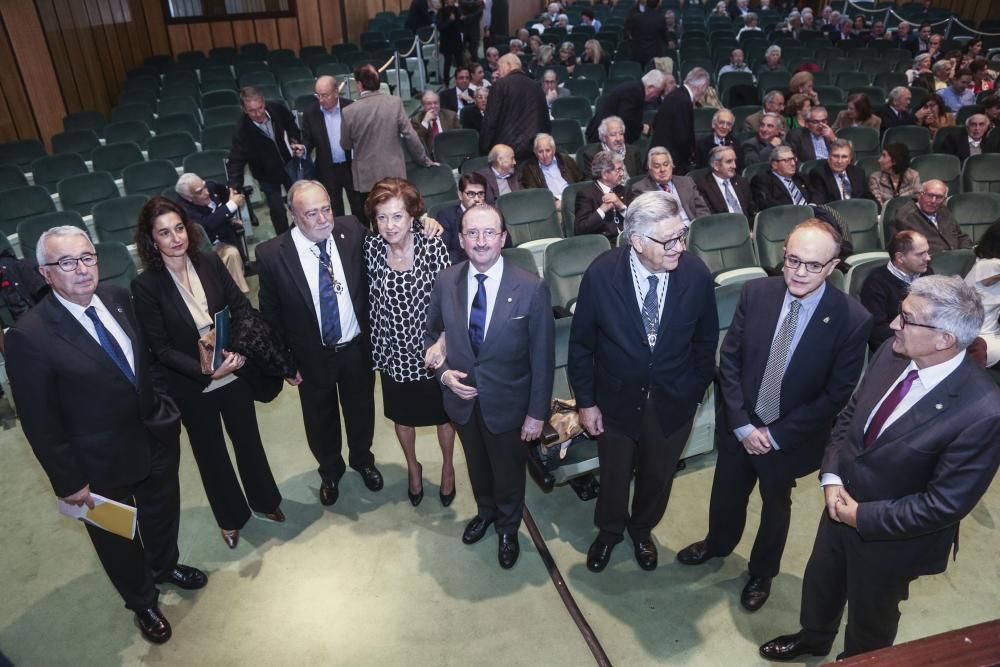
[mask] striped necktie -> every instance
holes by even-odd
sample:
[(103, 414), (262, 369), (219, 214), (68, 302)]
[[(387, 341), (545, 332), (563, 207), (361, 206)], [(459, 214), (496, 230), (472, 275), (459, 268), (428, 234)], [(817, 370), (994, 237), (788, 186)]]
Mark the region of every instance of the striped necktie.
[(805, 204), (805, 199), (798, 187), (795, 184), (791, 178), (786, 178), (784, 179), (786, 187), (790, 194), (794, 205), (800, 206)]
[(797, 326), (801, 302), (797, 300), (793, 300), (773, 342), (769, 354), (759, 392), (755, 412), (765, 425), (772, 423), (780, 417), (780, 403), (781, 387), (786, 363)]

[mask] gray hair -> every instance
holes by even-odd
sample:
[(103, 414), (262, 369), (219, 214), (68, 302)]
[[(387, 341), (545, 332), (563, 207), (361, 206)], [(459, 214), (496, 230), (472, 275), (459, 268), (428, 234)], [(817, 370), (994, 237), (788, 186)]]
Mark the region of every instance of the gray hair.
[(49, 262), (46, 252), (48, 239), (57, 237), (81, 236), (87, 240), (93, 249), (93, 244), (87, 232), (80, 228), (69, 225), (64, 225), (51, 228), (42, 233), (37, 242), (36, 247), (36, 260), (39, 267)]
[(852, 141), (842, 138), (837, 138), (830, 142), (829, 151), (831, 153), (834, 149), (843, 148), (847, 148), (851, 152), (852, 156), (854, 151)]
[(512, 38), (509, 42), (509, 48), (513, 49), (514, 48), (523, 48), (524, 46), (523, 41), (517, 38)]
[(807, 117), (811, 119), (814, 114), (819, 111), (824, 113), (828, 113), (826, 108), (821, 105), (811, 106), (807, 113)]
[(596, 178), (601, 176), (604, 172), (615, 168), (615, 164), (622, 164), (622, 158), (612, 151), (602, 150), (595, 155), (591, 164), (591, 175)]
[(653, 86), (662, 90), (665, 82), (664, 73), (657, 69), (653, 69), (642, 76), (641, 80), (644, 86)]
[(765, 104), (773, 101), (776, 97), (780, 95), (784, 100), (784, 93), (779, 89), (774, 89), (766, 94), (763, 99), (763, 101)]
[(186, 199), (188, 199), (195, 188), (196, 183), (203, 180), (199, 175), (189, 172), (188, 172), (181, 175), (178, 179), (175, 186), (175, 192)]
[(989, 117), (982, 113), (973, 113), (966, 119), (964, 124), (966, 128), (969, 128), (970, 124), (975, 118), (979, 117), (984, 119), (989, 123)]
[(549, 141), (555, 148), (556, 143), (552, 135), (547, 133), (537, 133), (533, 141), (533, 151), (537, 150), (539, 142), (545, 140)]
[(653, 157), (660, 156), (665, 156), (669, 166), (673, 167), (672, 157), (669, 151), (663, 146), (655, 146), (650, 148), (647, 154), (647, 164), (651, 161)]
[(888, 100), (890, 104), (891, 104), (898, 100), (901, 96), (909, 91), (908, 87), (902, 86), (897, 86), (890, 91), (888, 95)]
[(318, 187), (328, 194), (328, 193), (324, 185), (320, 182), (316, 180), (299, 180), (292, 185), (287, 191), (287, 206), (295, 215), (294, 202), (300, 191), (308, 187)]
[(794, 151), (788, 144), (781, 144), (774, 147), (771, 153), (769, 161), (771, 163), (784, 159), (790, 154), (790, 155), (794, 156)]
[(765, 53), (765, 57), (776, 53), (780, 57), (782, 52), (781, 47), (777, 45), (771, 45), (766, 49)]
[(918, 69), (920, 65), (923, 61), (931, 61), (932, 57), (929, 53), (924, 52), (916, 56), (913, 61), (913, 69)]
[(735, 124), (735, 116), (732, 111), (727, 108), (723, 107), (717, 110), (713, 115), (712, 119), (712, 123), (715, 123), (723, 114), (727, 114), (733, 118)]
[(777, 113), (770, 112), (766, 112), (761, 115), (762, 120), (765, 118), (770, 118), (774, 119), (776, 123), (779, 127), (783, 126), (784, 121), (781, 115)]
[(942, 59), (935, 63), (932, 67), (932, 72), (936, 75), (941, 75), (947, 73), (951, 71), (952, 65), (951, 61), (946, 59)]
[(707, 88), (710, 84), (710, 76), (707, 70), (701, 67), (695, 67), (689, 71), (684, 80), (684, 84), (689, 85), (693, 87), (702, 89)]
[(928, 301), (931, 306), (927, 315), (928, 324), (955, 336), (958, 347), (965, 350), (979, 334), (985, 318), (984, 310), (981, 299), (975, 288), (967, 284), (959, 276), (928, 275), (914, 280), (909, 289), (909, 295), (916, 296)]
[(601, 142), (603, 143), (609, 131), (609, 126), (614, 123), (619, 123), (624, 130), (625, 126), (625, 122), (618, 116), (608, 116), (601, 121), (598, 128), (598, 135)]
[(492, 147), (487, 156), (488, 162), (491, 165), (495, 164), (498, 160), (502, 151), (506, 150), (513, 153), (513, 149), (509, 146), (504, 144), (497, 144)]
[(655, 225), (665, 221), (681, 223), (678, 205), (672, 197), (664, 192), (656, 190), (640, 194), (628, 207), (625, 214), (623, 233), (624, 239), (630, 239), (634, 236), (646, 237), (647, 233), (652, 232)]
[(723, 159), (723, 153), (729, 151), (735, 153), (733, 146), (715, 146), (709, 153), (709, 162), (713, 165), (719, 162)]

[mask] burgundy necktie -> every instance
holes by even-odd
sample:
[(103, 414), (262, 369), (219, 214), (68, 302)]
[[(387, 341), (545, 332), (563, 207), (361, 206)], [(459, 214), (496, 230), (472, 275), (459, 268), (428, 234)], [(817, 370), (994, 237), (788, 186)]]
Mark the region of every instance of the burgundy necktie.
[(887, 420), (909, 391), (913, 382), (918, 378), (918, 371), (914, 369), (907, 374), (905, 378), (896, 385), (881, 404), (872, 419), (864, 436), (864, 448), (870, 446), (877, 438)]

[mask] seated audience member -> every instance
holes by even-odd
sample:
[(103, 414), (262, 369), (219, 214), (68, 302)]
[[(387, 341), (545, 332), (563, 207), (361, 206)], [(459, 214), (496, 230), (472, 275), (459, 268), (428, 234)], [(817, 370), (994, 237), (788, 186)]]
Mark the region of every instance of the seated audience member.
[(577, 58), (574, 44), (568, 41), (562, 43), (559, 47), (556, 59), (555, 64), (561, 65), (565, 68), (568, 75), (572, 77), (577, 63)]
[(740, 49), (735, 49), (731, 51), (730, 62), (726, 65), (720, 68), (718, 75), (720, 79), (725, 73), (750, 73), (752, 76), (752, 71), (746, 63), (744, 59), (744, 52)]
[(782, 53), (780, 45), (771, 45), (766, 50), (764, 56), (764, 61), (757, 70), (757, 76), (765, 72), (788, 71), (784, 64), (780, 61)]
[(914, 58), (911, 69), (906, 70), (907, 81), (908, 85), (915, 86), (922, 86), (926, 87), (930, 90), (934, 89), (933, 82), (933, 76), (931, 55), (923, 53)]
[(966, 119), (965, 127), (957, 133), (948, 135), (942, 143), (942, 152), (954, 155), (964, 162), (969, 156), (987, 153), (996, 152), (995, 142), (988, 141), (986, 137), (989, 126), (989, 118), (984, 114), (973, 114)]
[(955, 71), (948, 87), (939, 91), (939, 94), (947, 107), (954, 113), (958, 113), (961, 107), (975, 105), (976, 101), (976, 95), (972, 88), (973, 81), (971, 72), (967, 69), (960, 69)]
[(916, 200), (906, 203), (897, 210), (892, 220), (888, 222), (887, 230), (890, 237), (903, 230), (912, 230), (922, 233), (927, 239), (932, 257), (941, 251), (968, 248), (972, 248), (972, 241), (962, 230), (952, 214), (944, 204), (948, 194), (948, 187), (944, 182), (934, 179), (923, 183)]
[(474, 98), (474, 104), (465, 106), (460, 115), (460, 121), (463, 128), (468, 129), (473, 129), (479, 132), (482, 130), (482, 124), (489, 96), (489, 87), (481, 87), (475, 91)]
[(523, 41), (517, 38), (514, 38), (509, 41), (508, 46), (508, 53), (519, 56), (523, 54), (524, 45)]
[(935, 61), (932, 57), (932, 64), (931, 68), (932, 76), (930, 83), (930, 90), (933, 92), (941, 92), (948, 88), (951, 83), (954, 66), (950, 60), (944, 59)]
[(708, 167), (708, 156), (712, 149), (718, 146), (727, 146), (733, 148), (737, 156), (737, 169), (742, 171), (744, 165), (743, 150), (741, 144), (734, 138), (735, 115), (729, 110), (724, 108), (717, 110), (712, 119), (712, 133), (697, 140), (695, 151), (695, 168), (703, 168)]
[(756, 13), (750, 12), (745, 15), (744, 20), (744, 25), (737, 34), (737, 41), (743, 34), (752, 33), (758, 33), (763, 32), (758, 24), (758, 17)]
[(797, 92), (789, 97), (785, 107), (784, 113), (789, 132), (798, 128), (807, 128), (808, 116), (810, 110), (815, 102), (808, 96)]
[(647, 153), (648, 169), (647, 176), (629, 186), (626, 193), (626, 201), (630, 204), (638, 195), (648, 191), (664, 191), (678, 204), (678, 215), (687, 228), (695, 218), (710, 214), (710, 210), (703, 199), (691, 177), (673, 174), (673, 164), (671, 154), (663, 147), (654, 147)]
[(564, 87), (559, 85), (557, 73), (553, 69), (548, 69), (543, 74), (541, 84), (543, 90), (550, 116), (552, 112), (552, 102), (560, 97), (569, 97), (571, 94), (569, 90)]
[[(490, 46), (485, 50), (486, 62), (486, 77), (489, 81), (494, 82), (499, 78), (498, 74), (499, 70), (499, 50), (495, 47)], [(541, 39), (536, 37), (532, 39), (538, 39), (538, 44), (541, 45)]]
[(921, 186), (919, 174), (909, 167), (910, 160), (908, 147), (900, 142), (884, 145), (878, 160), (879, 170), (870, 175), (868, 181), (869, 189), (881, 208), (891, 199), (896, 197), (913, 195), (919, 191)]
[(602, 24), (600, 20), (596, 18), (594, 11), (591, 8), (587, 7), (580, 12), (580, 26), (593, 28), (595, 33), (600, 32)]
[(898, 86), (890, 91), (888, 97), (888, 103), (885, 109), (881, 111), (879, 115), (881, 120), (880, 129), (882, 133), (893, 127), (916, 124), (916, 120), (913, 114), (908, 110), (912, 99), (912, 94), (909, 89), (904, 86)]
[(789, 93), (793, 96), (797, 94), (804, 95), (810, 99), (813, 104), (819, 104), (819, 98), (814, 89), (815, 78), (812, 73), (805, 71), (800, 71), (792, 76), (789, 83)]
[(439, 95), (432, 91), (425, 91), (421, 97), (422, 110), (410, 122), (424, 146), (428, 155), (433, 157), (433, 148), (434, 138), (439, 134), (448, 130), (460, 128), (458, 114), (450, 110), (441, 108)]
[(600, 64), (605, 70), (605, 72), (609, 71), (610, 65), (610, 57), (604, 51), (600, 41), (596, 39), (590, 39), (585, 42), (584, 49), (584, 53), (580, 58), (580, 64)]
[(610, 116), (603, 119), (598, 127), (599, 144), (592, 144), (582, 149), (581, 164), (582, 169), (586, 171), (590, 169), (590, 163), (596, 153), (603, 151), (611, 151), (621, 158), (625, 172), (624, 179), (627, 180), (642, 173), (643, 167), (642, 157), (636, 147), (625, 142), (625, 125), (623, 120), (616, 116)]
[(973, 79), (971, 90), (976, 96), (985, 91), (990, 91), (994, 89), (995, 85), (994, 75), (991, 72), (985, 60), (977, 60), (970, 63), (968, 67)]
[(574, 231), (576, 235), (591, 234), (602, 234), (607, 237), (611, 245), (615, 245), (623, 224), (626, 205), (624, 200), (625, 190), (622, 184), (624, 172), (621, 157), (610, 151), (601, 151), (594, 156), (590, 167), (594, 185), (578, 191), (575, 201)]
[(990, 126), (989, 135), (991, 139), (994, 135), (994, 131), (1000, 123), (1000, 94), (994, 93), (982, 100), (980, 104), (983, 108), (983, 112), (988, 118), (990, 122)]
[(555, 142), (551, 135), (544, 133), (539, 133), (536, 137), (533, 144), (534, 156), (522, 165), (520, 176), (520, 183), (523, 188), (548, 188), (555, 199), (556, 208), (561, 210), (561, 200), (562, 192), (568, 184), (582, 181), (583, 177), (574, 161), (565, 154), (557, 152)]
[(492, 85), (490, 80), (487, 76), (482, 64), (478, 63), (474, 63), (470, 65), (471, 80), (470, 78), (469, 88), (473, 94), (481, 88), (488, 88)]
[(463, 109), (467, 106), (472, 106), (474, 102), (473, 97), (474, 90), (471, 85), (471, 73), (469, 68), (465, 66), (460, 66), (456, 69), (455, 76), (455, 86), (441, 91), (439, 96), (441, 108), (460, 114)]
[(973, 287), (981, 298), (985, 313), (985, 319), (979, 335), (985, 342), (987, 350), (986, 355), (986, 367), (996, 367), (1000, 361), (1000, 221), (993, 224), (982, 236), (975, 248), (976, 262), (965, 278), (965, 282)]
[(489, 163), (488, 166), (475, 172), (481, 175), (486, 181), (486, 203), (494, 206), (498, 197), (509, 192), (522, 190), (521, 184), (515, 174), (516, 159), (512, 148), (504, 144), (497, 144), (490, 151), (487, 157)]
[(709, 155), (709, 165), (712, 171), (696, 180), (696, 184), (711, 213), (741, 213), (746, 216), (751, 227), (756, 212), (750, 185), (737, 171), (735, 151), (730, 147), (721, 146), (712, 149)]
[(466, 210), (484, 202), (487, 192), (487, 185), (486, 180), (480, 172), (473, 172), (460, 176), (458, 183), (459, 203), (437, 212), (435, 220), (443, 227), (441, 237), (447, 248), (451, 263), (456, 264), (468, 258), (460, 242), (460, 221)]
[(893, 336), (892, 323), (898, 316), (900, 306), (907, 294), (910, 284), (917, 278), (928, 273), (930, 258), (929, 248), (927, 240), (921, 233), (906, 229), (893, 236), (886, 249), (891, 258), (886, 264), (872, 271), (865, 279), (860, 294), (860, 300), (873, 317), (873, 325), (868, 344), (870, 350), (873, 354), (884, 341)]
[(830, 143), (829, 156), (825, 164), (811, 171), (808, 178), (809, 187), (815, 204), (824, 204), (845, 199), (874, 199), (868, 187), (868, 180), (863, 169), (853, 164), (854, 155), (851, 141), (837, 138)]
[(812, 106), (806, 116), (806, 126), (791, 130), (786, 137), (786, 143), (791, 146), (797, 158), (801, 162), (817, 159), (825, 159), (829, 157), (829, 148), (836, 135), (828, 123), (829, 117), (826, 108), (822, 106)]
[(785, 106), (785, 95), (779, 90), (772, 90), (764, 96), (762, 110), (748, 116), (745, 120), (743, 129), (755, 133), (759, 130), (760, 123), (762, 118), (765, 113), (770, 113), (777, 114), (781, 121), (780, 128), (780, 132), (783, 136), (785, 130), (784, 121), (781, 117)]
[(912, 32), (912, 27), (910, 23), (904, 21), (899, 24), (895, 33), (892, 37), (892, 41), (894, 48), (900, 48), (908, 50), (915, 55), (917, 50), (917, 42), (916, 37)]
[(780, 133), (781, 117), (775, 113), (768, 112), (762, 116), (756, 136), (742, 144), (745, 162), (748, 165), (764, 162), (769, 162), (771, 153), (774, 147), (782, 144)]
[(928, 128), (932, 142), (941, 127), (950, 127), (955, 125), (954, 115), (944, 103), (939, 94), (932, 92), (914, 113), (914, 117), (917, 125)]
[(185, 173), (180, 176), (174, 189), (180, 197), (180, 202), (191, 221), (202, 226), (215, 252), (219, 257), (241, 292), (247, 294), (251, 290), (245, 279), (244, 259), (239, 249), (240, 241), (239, 237), (243, 232), (243, 224), (239, 217), (239, 211), (246, 201), (244, 195), (236, 190), (230, 189), (224, 184), (203, 180), (194, 173)]
[(839, 112), (833, 126), (834, 131), (849, 127), (867, 127), (879, 130), (881, 125), (881, 118), (873, 113), (871, 103), (867, 95), (862, 93), (856, 93), (848, 97), (847, 108)]
[(758, 212), (778, 205), (809, 205), (811, 195), (805, 180), (797, 172), (797, 159), (789, 146), (783, 144), (774, 148), (770, 157), (770, 170), (756, 175), (750, 182)]

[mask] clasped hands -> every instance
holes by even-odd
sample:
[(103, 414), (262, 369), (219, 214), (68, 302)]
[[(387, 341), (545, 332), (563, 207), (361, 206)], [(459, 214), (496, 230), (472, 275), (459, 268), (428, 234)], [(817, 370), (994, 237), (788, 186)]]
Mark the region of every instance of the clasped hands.
[(748, 454), (755, 455), (761, 455), (771, 453), (772, 447), (767, 427), (762, 426), (757, 428), (741, 441), (741, 443)]
[(857, 516), (858, 504), (842, 485), (831, 484), (823, 487), (826, 507), (831, 520), (857, 528)]

